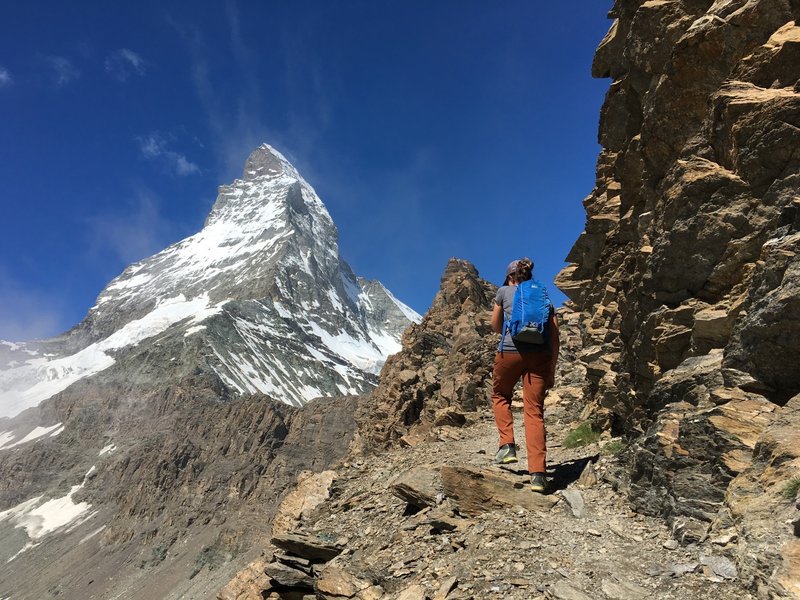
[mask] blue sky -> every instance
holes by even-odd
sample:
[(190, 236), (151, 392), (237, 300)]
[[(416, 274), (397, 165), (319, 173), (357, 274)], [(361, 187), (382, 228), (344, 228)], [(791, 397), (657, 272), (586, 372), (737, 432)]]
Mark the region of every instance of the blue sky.
[(593, 50), (608, 28), (609, 2), (542, 3), (529, 0), (490, 2), (471, 0), (299, 0), (291, 2), (19, 2), (6, 5), (0, 29), (0, 180), (3, 184), (0, 241), (0, 339), (18, 340), (55, 335), (80, 321), (102, 288), (128, 264), (198, 231), (214, 201), (217, 187), (240, 175), (245, 156), (264, 141), (281, 150), (316, 189), (339, 228), (341, 254), (359, 275), (380, 279), (394, 294), (421, 313), (429, 307), (447, 260), (454, 255), (474, 262), (482, 276), (499, 284), (507, 261), (526, 254), (536, 261), (536, 275), (550, 285), (585, 221), (581, 201), (593, 187), (599, 109), (609, 82), (589, 77)]

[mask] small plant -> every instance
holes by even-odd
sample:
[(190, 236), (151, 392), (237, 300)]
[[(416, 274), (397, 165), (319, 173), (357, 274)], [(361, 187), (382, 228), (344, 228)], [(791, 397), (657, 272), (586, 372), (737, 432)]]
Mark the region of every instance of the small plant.
[(159, 544), (151, 549), (151, 554), (148, 559), (144, 559), (139, 562), (139, 568), (145, 568), (157, 566), (159, 564), (165, 559), (168, 551), (168, 544)]
[(189, 579), (193, 579), (204, 567), (208, 567), (209, 571), (213, 570), (217, 567), (225, 562), (225, 557), (218, 549), (208, 546), (210, 547), (204, 547), (200, 553), (196, 558), (194, 568), (189, 577)]
[(800, 489), (800, 476), (794, 476), (785, 484), (782, 490), (782, 495), (786, 498), (790, 500), (796, 498)]
[(562, 445), (567, 448), (576, 448), (597, 442), (599, 440), (601, 432), (593, 428), (591, 423), (587, 421), (580, 424), (567, 435)]
[(613, 439), (603, 446), (601, 450), (603, 454), (608, 455), (616, 455), (620, 453), (625, 447), (625, 443), (620, 439)]

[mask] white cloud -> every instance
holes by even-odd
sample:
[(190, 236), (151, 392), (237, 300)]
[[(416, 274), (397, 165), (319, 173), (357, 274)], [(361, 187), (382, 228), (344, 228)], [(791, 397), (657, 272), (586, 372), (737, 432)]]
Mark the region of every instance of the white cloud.
[(35, 290), (12, 275), (0, 264), (0, 339), (15, 341), (22, 341), (53, 336), (61, 330), (64, 319), (59, 300), (54, 297), (58, 295), (42, 290)]
[(7, 69), (1, 66), (0, 67), (0, 87), (3, 87), (12, 84), (13, 82), (11, 75)]
[(105, 60), (105, 71), (122, 83), (128, 80), (132, 75), (136, 75), (140, 76), (144, 75), (146, 64), (143, 58), (135, 52), (126, 48), (122, 48), (108, 55)]
[(139, 191), (135, 199), (126, 211), (92, 216), (86, 219), (90, 228), (89, 242), (93, 251), (98, 254), (106, 255), (111, 252), (124, 266), (150, 256), (168, 245), (172, 229), (169, 223), (161, 214), (157, 197), (148, 190), (144, 189)]
[(52, 55), (45, 58), (53, 72), (54, 82), (59, 87), (66, 85), (76, 79), (80, 76), (80, 72), (69, 59), (61, 56)]
[(187, 160), (185, 156), (174, 153), (167, 153), (170, 155), (174, 155), (174, 167), (177, 174), (182, 175), (186, 175), (199, 172), (199, 168), (193, 163)]
[(196, 164), (187, 159), (185, 155), (178, 153), (167, 148), (167, 140), (158, 132), (152, 132), (145, 136), (136, 138), (139, 144), (142, 155), (148, 159), (160, 161), (176, 174), (182, 176), (199, 173), (200, 169)]
[(227, 180), (241, 176), (242, 165), (250, 152), (262, 143), (269, 142), (285, 149), (290, 145), (263, 122), (264, 102), (260, 92), (260, 83), (255, 74), (258, 72), (257, 55), (246, 47), (240, 27), (240, 18), (235, 2), (227, 2), (226, 14), (234, 60), (225, 68), (236, 72), (236, 103), (227, 103), (212, 82), (212, 63), (207, 58), (213, 54), (205, 41), (202, 31), (196, 26), (183, 24), (171, 18), (167, 20), (175, 29), (183, 41), (190, 57), (190, 75), (202, 108), (206, 115), (211, 135), (211, 149), (217, 157), (221, 178)]

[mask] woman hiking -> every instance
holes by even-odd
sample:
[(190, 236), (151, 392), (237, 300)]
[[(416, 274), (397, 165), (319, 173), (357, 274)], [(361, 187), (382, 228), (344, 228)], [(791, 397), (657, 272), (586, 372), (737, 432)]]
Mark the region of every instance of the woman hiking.
[(513, 301), (517, 285), (532, 278), (533, 262), (526, 257), (512, 262), (507, 266), (504, 284), (497, 291), (491, 321), (492, 330), (503, 335), (494, 360), (492, 397), (494, 415), (499, 435), (499, 449), (495, 458), (497, 464), (517, 462), (511, 405), (514, 387), (521, 377), (523, 381), (524, 426), (531, 488), (534, 492), (545, 493), (547, 488), (546, 471), (546, 432), (544, 422), (544, 399), (547, 389), (553, 387), (559, 348), (559, 331), (554, 309), (551, 303), (544, 344), (528, 344), (514, 341), (508, 332), (504, 333), (505, 325), (511, 318)]

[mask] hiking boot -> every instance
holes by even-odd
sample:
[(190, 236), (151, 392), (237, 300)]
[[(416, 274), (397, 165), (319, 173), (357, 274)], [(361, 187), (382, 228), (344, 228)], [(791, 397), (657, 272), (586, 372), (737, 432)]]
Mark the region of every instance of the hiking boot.
[(547, 487), (547, 481), (545, 477), (544, 473), (532, 473), (531, 476), (531, 490), (537, 493), (541, 493), (542, 494), (546, 493)]
[(496, 455), (495, 460), (495, 464), (502, 464), (513, 463), (518, 461), (516, 454), (516, 448), (514, 444), (506, 444), (501, 446)]

